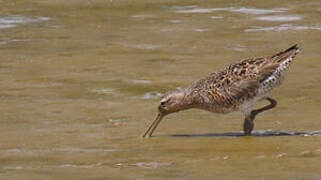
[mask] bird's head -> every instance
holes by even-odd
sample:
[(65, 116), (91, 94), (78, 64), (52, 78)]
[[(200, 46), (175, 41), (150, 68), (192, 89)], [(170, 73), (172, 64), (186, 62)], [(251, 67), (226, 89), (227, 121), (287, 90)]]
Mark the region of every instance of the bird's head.
[(177, 112), (183, 109), (184, 109), (183, 104), (184, 96), (185, 96), (184, 92), (180, 92), (174, 91), (176, 92), (170, 92), (166, 94), (161, 98), (160, 103), (158, 107), (159, 113), (165, 115), (172, 113)]
[(160, 103), (158, 107), (159, 112), (156, 118), (144, 134), (143, 137), (150, 137), (153, 135), (152, 134), (160, 122), (163, 118), (165, 116), (171, 113), (177, 112), (184, 109), (187, 109), (187, 106), (184, 105), (184, 102), (185, 92), (171, 92), (166, 94), (161, 98)]

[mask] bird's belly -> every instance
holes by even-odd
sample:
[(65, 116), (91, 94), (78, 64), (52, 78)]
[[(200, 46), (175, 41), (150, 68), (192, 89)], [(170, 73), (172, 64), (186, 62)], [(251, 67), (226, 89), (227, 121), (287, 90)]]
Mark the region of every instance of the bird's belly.
[(240, 110), (240, 106), (235, 104), (236, 105), (223, 106), (225, 105), (214, 105), (202, 107), (201, 109), (211, 112), (216, 113), (225, 114), (231, 112)]
[(259, 101), (268, 96), (268, 94), (266, 93), (262, 94), (259, 94), (256, 96), (250, 99), (245, 100), (239, 107), (239, 110), (243, 112), (245, 114), (250, 114), (252, 110), (254, 105)]

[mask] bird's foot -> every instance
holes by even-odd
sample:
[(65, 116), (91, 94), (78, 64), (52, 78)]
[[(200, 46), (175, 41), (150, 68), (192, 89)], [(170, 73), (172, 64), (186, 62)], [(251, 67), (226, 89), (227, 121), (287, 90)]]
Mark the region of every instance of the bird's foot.
[(244, 131), (244, 135), (247, 136), (251, 136), (252, 131), (254, 127), (254, 123), (251, 121), (245, 120), (243, 129)]

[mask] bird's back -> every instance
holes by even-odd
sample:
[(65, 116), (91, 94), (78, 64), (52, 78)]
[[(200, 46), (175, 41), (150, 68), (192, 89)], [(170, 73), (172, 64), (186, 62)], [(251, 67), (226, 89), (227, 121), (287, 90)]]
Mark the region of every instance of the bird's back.
[(262, 58), (248, 58), (236, 63), (230, 65), (224, 69), (213, 73), (195, 83), (187, 89), (198, 103), (200, 108), (215, 112), (224, 113), (239, 109), (239, 106), (245, 102), (262, 97), (265, 95), (275, 87), (281, 84), (282, 80), (284, 79), (284, 75), (294, 57), (300, 51), (296, 44), (288, 49), (273, 56)]

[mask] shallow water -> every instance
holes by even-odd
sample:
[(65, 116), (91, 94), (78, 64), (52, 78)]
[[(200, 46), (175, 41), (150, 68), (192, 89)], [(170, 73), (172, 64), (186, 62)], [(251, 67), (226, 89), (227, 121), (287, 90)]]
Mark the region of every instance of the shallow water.
[[(60, 0), (0, 0), (0, 140), (0, 179), (224, 179), (321, 179), (321, 137), (319, 133), (321, 129), (321, 57), (320, 53), (321, 41), (321, 3), (317, 1), (263, 1), (259, 2), (223, 1), (152, 1)], [(256, 117), (254, 137), (241, 137), (243, 118), (240, 112), (222, 115), (196, 110), (191, 110), (167, 116), (160, 125), (153, 138), (142, 140), (141, 136), (147, 126), (156, 117), (158, 100), (166, 91), (184, 87), (203, 76), (241, 58), (270, 55), (297, 43), (304, 49), (296, 58), (284, 84), (270, 95), (278, 100), (278, 107)]]

